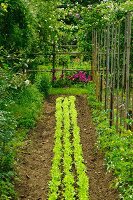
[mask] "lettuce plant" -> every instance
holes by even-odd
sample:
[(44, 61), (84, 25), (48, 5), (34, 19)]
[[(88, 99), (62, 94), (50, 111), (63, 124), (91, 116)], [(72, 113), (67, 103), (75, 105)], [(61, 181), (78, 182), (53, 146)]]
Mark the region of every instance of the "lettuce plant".
[(89, 198), (88, 194), (89, 182), (88, 178), (86, 174), (86, 168), (84, 162), (82, 150), (82, 147), (80, 141), (80, 130), (77, 124), (77, 112), (75, 106), (75, 97), (71, 96), (72, 97), (69, 97), (70, 104), (70, 108), (71, 124), (73, 128), (73, 137), (74, 155), (74, 159), (77, 172), (78, 178), (78, 196), (80, 200), (88, 200)]
[[(56, 200), (60, 198), (62, 198), (66, 200), (73, 200), (78, 198), (80, 200), (88, 200), (89, 198), (88, 194), (89, 182), (88, 178), (86, 174), (86, 168), (84, 162), (82, 148), (82, 146), (80, 142), (80, 130), (77, 124), (77, 112), (75, 106), (75, 100), (76, 100), (74, 96), (69, 96), (71, 97), (61, 97), (57, 98), (56, 103), (56, 111), (55, 115), (56, 119), (55, 138), (55, 143), (53, 151), (54, 151), (54, 156), (52, 165), (51, 174), (50, 189), (49, 200)], [(76, 171), (75, 173), (73, 170), (73, 162), (75, 167)], [(75, 185), (75, 181), (76, 179), (77, 183)], [(74, 186), (77, 185), (76, 187)]]
[(65, 98), (63, 104), (64, 123), (63, 141), (64, 143), (64, 157), (63, 161), (64, 173), (64, 181), (63, 179), (64, 185), (64, 197), (65, 199), (69, 199), (71, 200), (75, 199), (74, 196), (75, 192), (74, 191), (74, 176), (72, 172), (71, 173), (72, 167), (72, 145), (70, 141), (70, 116), (69, 111), (70, 113), (69, 107), (69, 103), (68, 98)]
[(53, 164), (52, 162), (51, 176), (51, 180), (49, 185), (50, 191), (49, 198), (47, 199), (51, 200), (55, 200), (58, 199), (58, 192), (59, 186), (61, 183), (61, 173), (60, 166), (62, 155), (62, 144), (61, 140), (62, 136), (62, 122), (63, 118), (62, 105), (62, 98), (58, 98), (56, 102), (56, 113), (55, 115), (56, 119), (56, 123), (55, 140), (54, 153)]

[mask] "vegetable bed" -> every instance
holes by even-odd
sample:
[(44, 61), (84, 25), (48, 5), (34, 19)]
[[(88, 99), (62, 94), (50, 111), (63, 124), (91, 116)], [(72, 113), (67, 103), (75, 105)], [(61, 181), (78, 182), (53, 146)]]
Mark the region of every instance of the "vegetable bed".
[[(17, 170), (17, 174), (19, 174), (20, 181), (17, 181), (16, 186), (16, 190), (18, 193), (18, 198), (13, 200), (34, 200), (32, 199), (48, 200), (53, 192), (51, 188), (52, 186), (56, 194), (53, 199), (63, 200), (67, 192), (66, 188), (70, 188), (74, 195), (71, 197), (78, 200), (80, 198), (79, 195), (78, 174), (76, 168), (76, 164), (75, 160), (77, 155), (74, 156), (74, 133), (72, 123), (72, 119), (71, 115), (77, 117), (77, 115), (73, 109), (70, 109), (70, 101), (68, 97), (66, 98), (69, 104), (63, 109), (65, 102), (66, 102), (65, 98), (60, 97), (58, 100), (56, 100), (60, 95), (51, 95), (44, 103), (43, 114), (41, 118), (37, 123), (36, 127), (32, 130), (30, 132), (23, 146), (20, 150), (20, 154), (18, 156)], [(80, 137), (78, 136), (82, 145), (81, 151), (83, 151), (81, 158), (85, 164), (86, 168), (85, 172), (83, 171), (89, 178), (88, 190), (89, 194), (89, 199), (94, 200), (118, 200), (118, 194), (117, 190), (111, 188), (110, 186), (113, 180), (112, 173), (107, 172), (104, 161), (103, 156), (100, 151), (98, 151), (96, 143), (97, 137), (94, 126), (92, 122), (91, 115), (91, 111), (88, 105), (88, 101), (86, 95), (76, 95), (76, 102), (74, 99), (73, 107), (77, 106), (76, 107), (78, 114), (78, 125), (80, 128)], [(64, 124), (63, 120), (67, 122), (65, 126), (67, 128), (70, 121), (70, 133), (68, 138), (68, 131), (64, 131)], [(61, 138), (58, 134), (57, 142), (56, 141), (56, 134), (60, 132), (55, 130), (56, 126), (61, 127)], [(61, 101), (62, 105), (57, 109), (57, 101)], [(58, 155), (55, 160), (55, 152), (52, 150), (56, 151), (61, 150), (57, 155)], [(64, 113), (64, 109), (69, 109), (69, 114), (68, 116), (68, 112)], [(64, 152), (64, 148), (67, 148), (68, 145), (70, 149)], [(61, 144), (60, 146), (58, 145), (56, 150), (55, 145), (57, 143)], [(84, 181), (84, 185), (81, 190), (86, 190)], [(61, 110), (60, 114), (57, 115), (57, 111)], [(64, 139), (67, 134), (67, 138), (64, 144)], [(64, 116), (66, 118), (69, 116), (68, 120), (64, 120)], [(75, 152), (78, 153), (77, 150), (79, 148), (75, 148)], [(75, 142), (75, 146), (78, 141), (78, 138)], [(62, 121), (57, 123), (57, 119)], [(77, 128), (77, 136), (78, 134), (79, 128)], [(67, 172), (70, 176), (70, 177), (66, 175)], [(54, 185), (56, 181), (58, 185)], [(53, 162), (54, 164), (55, 168), (53, 168)], [(67, 167), (69, 163), (70, 168)], [(54, 182), (52, 182), (54, 176)], [(72, 182), (74, 177), (74, 183)], [(57, 163), (58, 167), (56, 169)]]
[(74, 199), (87, 200), (89, 199), (89, 192), (88, 190), (89, 186), (89, 182), (88, 177), (86, 173), (86, 168), (84, 162), (82, 150), (82, 146), (80, 142), (80, 130), (77, 123), (77, 112), (75, 106), (75, 102), (76, 98), (74, 96), (71, 96), (67, 97), (60, 97), (56, 99), (56, 115), (55, 113), (56, 121), (55, 136), (54, 155), (52, 164), (51, 175), (51, 180), (49, 184), (49, 200), (63, 199), (74, 200)]

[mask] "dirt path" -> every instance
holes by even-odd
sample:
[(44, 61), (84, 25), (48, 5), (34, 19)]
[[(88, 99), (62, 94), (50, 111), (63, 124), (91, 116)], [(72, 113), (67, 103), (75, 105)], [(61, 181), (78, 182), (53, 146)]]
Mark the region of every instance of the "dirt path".
[(18, 173), (21, 180), (19, 184), (17, 184), (16, 188), (18, 192), (19, 196), (18, 200), (45, 200), (47, 199), (48, 189), (48, 182), (50, 178), (50, 171), (53, 154), (54, 131), (55, 125), (55, 116), (54, 118), (55, 110), (55, 97), (51, 97), (47, 103), (47, 100), (44, 104), (44, 112), (42, 118), (38, 123), (35, 129), (32, 130), (28, 137), (28, 140), (25, 141), (25, 144), (21, 152), (19, 164), (17, 168)]
[[(55, 119), (54, 115), (55, 111), (55, 100), (57, 96), (51, 96), (48, 101), (44, 105), (44, 114), (42, 118), (38, 123), (35, 129), (31, 131), (31, 132), (22, 149), (18, 165), (17, 170), (21, 179), (21, 180), (16, 186), (19, 196), (18, 200), (47, 200), (48, 190), (48, 182), (50, 178), (50, 171), (53, 154), (54, 131), (55, 123)], [(92, 123), (90, 110), (87, 104), (87, 100), (85, 96), (77, 96), (77, 102), (78, 120), (78, 124), (81, 130), (81, 141), (83, 146), (83, 150), (85, 162), (87, 167), (87, 171), (90, 181), (90, 200), (118, 200), (118, 194), (115, 190), (109, 189), (110, 184), (112, 179), (112, 175), (106, 172), (104, 165), (103, 159), (103, 155), (98, 152), (95, 144), (96, 142), (96, 133), (94, 127)]]

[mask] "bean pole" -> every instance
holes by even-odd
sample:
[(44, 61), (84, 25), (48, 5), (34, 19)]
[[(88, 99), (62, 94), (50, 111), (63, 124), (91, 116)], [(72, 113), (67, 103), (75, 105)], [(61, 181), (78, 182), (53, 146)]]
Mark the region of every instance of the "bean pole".
[(110, 127), (115, 126), (117, 131), (120, 132), (121, 126), (128, 130), (133, 130), (132, 120), (133, 112), (133, 72), (132, 67), (133, 65), (131, 57), (132, 54), (131, 49), (131, 39), (132, 17), (132, 13), (128, 12), (125, 17), (118, 21), (114, 21), (113, 23), (109, 24), (103, 29), (92, 29), (92, 71), (93, 79), (96, 85), (96, 94), (99, 101), (103, 103), (105, 111), (106, 111), (109, 119), (109, 123)]

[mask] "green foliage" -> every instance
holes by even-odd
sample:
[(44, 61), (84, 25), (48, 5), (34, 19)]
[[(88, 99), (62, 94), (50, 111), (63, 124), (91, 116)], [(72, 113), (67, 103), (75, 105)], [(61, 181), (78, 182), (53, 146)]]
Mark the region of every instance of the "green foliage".
[(10, 163), (12, 159), (12, 147), (10, 142), (14, 137), (15, 130), (16, 126), (15, 120), (13, 119), (11, 114), (10, 113), (5, 111), (1, 111), (0, 114), (0, 123), (1, 127), (0, 132), (0, 147), (1, 157), (0, 161), (1, 159), (0, 168), (2, 170), (9, 170), (11, 166), (10, 167)]
[(15, 103), (14, 107), (10, 107), (11, 111), (14, 115), (17, 120), (18, 124), (18, 127), (25, 128), (30, 128), (34, 126), (37, 118), (38, 118), (38, 114), (39, 114), (41, 110), (42, 100), (43, 102), (43, 97), (38, 90), (35, 85), (30, 85), (27, 87), (17, 95), (15, 99)]
[(8, 199), (9, 196), (15, 197), (14, 187), (13, 182), (15, 174), (14, 173), (12, 170), (13, 170), (14, 156), (15, 156), (14, 153), (13, 145), (12, 145), (11, 141), (14, 140), (15, 134), (16, 122), (13, 116), (10, 112), (4, 111), (1, 110), (0, 113), (0, 199), (4, 199), (2, 200)]
[(12, 199), (16, 199), (16, 194), (14, 190), (14, 182), (16, 175), (14, 171), (14, 167), (16, 156), (17, 147), (21, 145), (21, 142), (24, 138), (25, 134), (28, 130), (27, 128), (33, 127), (40, 113), (43, 99), (43, 95), (39, 92), (35, 85), (31, 85), (27, 79), (26, 75), (19, 74), (17, 75), (10, 72), (9, 70), (0, 68), (0, 92), (1, 96), (0, 101), (0, 200)]
[(40, 92), (46, 97), (48, 97), (49, 91), (51, 87), (51, 81), (48, 76), (47, 74), (43, 73), (38, 73), (37, 75), (36, 73), (35, 82), (35, 83)]
[[(57, 40), (56, 37), (57, 15), (56, 11), (57, 1), (38, 0), (38, 1), (33, 0), (29, 1), (21, 0), (16, 1), (14, 0), (0, 0), (0, 12), (1, 10), (0, 19), (0, 31), (1, 35), (0, 44), (0, 49), (2, 49), (0, 54), (2, 62), (8, 63), (8, 67), (9, 66), (17, 71), (23, 70), (29, 68), (35, 68), (38, 64), (46, 62), (48, 59), (44, 56), (52, 51), (52, 45), (53, 41)], [(41, 54), (43, 55), (43, 60), (41, 55)], [(41, 61), (39, 60), (41, 56)], [(1, 65), (1, 60), (0, 63)]]
[(70, 62), (70, 56), (68, 55), (61, 55), (58, 60), (59, 65), (63, 66), (68, 67), (68, 66)]
[[(97, 29), (100, 31), (101, 30), (106, 29), (107, 26), (113, 24), (117, 24), (121, 21), (124, 20), (127, 13), (128, 12), (133, 12), (133, 2), (129, 0), (127, 1), (113, 1), (109, 0), (111, 1), (100, 1), (99, 4), (89, 4), (88, 7), (82, 7), (80, 12), (81, 18), (81, 19), (79, 22), (79, 30), (77, 35), (78, 41), (79, 46), (81, 51), (85, 51), (86, 53), (84, 57), (85, 60), (91, 59), (92, 61), (91, 55), (92, 57), (92, 30)], [(123, 32), (121, 35), (121, 41), (124, 36), (124, 31)], [(121, 28), (124, 30), (124, 26), (124, 24), (123, 23)]]
[(55, 88), (59, 88), (70, 87), (71, 85), (71, 83), (69, 79), (67, 78), (58, 78), (60, 79), (56, 79), (52, 84), (52, 87)]
[(133, 160), (132, 158), (133, 153), (132, 148), (133, 138), (133, 134), (129, 129), (128, 131), (121, 128), (121, 133), (117, 133), (115, 127), (109, 128), (109, 123), (107, 118), (107, 114), (103, 109), (102, 105), (97, 101), (95, 93), (95, 86), (93, 85), (89, 85), (88, 90), (88, 98), (90, 106), (91, 104), (94, 123), (97, 125), (96, 128), (98, 135), (98, 144), (105, 154), (106, 163), (107, 165), (107, 169), (113, 171), (114, 174), (116, 178), (114, 180), (111, 187), (118, 188), (120, 192), (120, 197), (125, 200), (130, 200), (133, 198), (132, 194), (133, 188), (132, 171), (133, 169), (132, 164)]
[[(0, 196), (1, 200), (5, 200), (16, 199), (16, 195), (14, 190), (14, 186), (11, 182), (11, 178), (12, 180), (14, 175), (11, 176), (7, 174), (5, 174), (1, 177), (0, 178), (1, 178), (0, 185)], [(4, 180), (2, 180), (3, 178), (4, 176)]]
[(17, 123), (12, 113), (8, 111), (9, 106), (12, 106), (14, 103), (11, 97), (10, 95), (9, 97), (9, 91), (11, 78), (11, 74), (5, 73), (1, 68), (0, 71), (1, 75), (0, 84), (0, 92), (1, 96), (0, 101), (0, 199), (8, 199), (9, 196), (13, 196), (15, 195), (14, 191), (14, 187), (12, 182), (14, 174), (12, 170), (13, 170), (14, 154), (14, 150), (11, 142), (15, 137), (15, 131), (17, 124)]
[(26, 48), (26, 46), (31, 46), (31, 39), (33, 39), (34, 33), (34, 31), (32, 27), (33, 25), (33, 21), (27, 6), (26, 3), (25, 4), (23, 0), (18, 0), (17, 2), (13, 0), (1, 0), (1, 8), (3, 3), (7, 8), (2, 12), (4, 12), (2, 16), (1, 14), (0, 21), (0, 32), (2, 33), (0, 42), (1, 40), (0, 46), (4, 46), (7, 49), (13, 50), (12, 49)]

